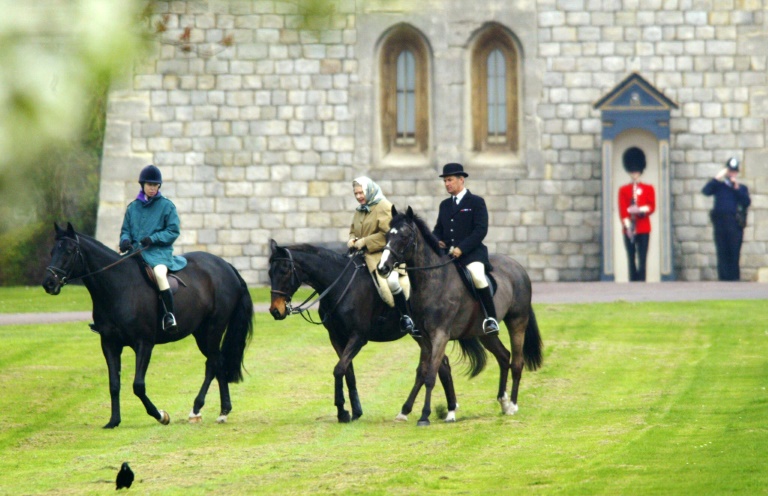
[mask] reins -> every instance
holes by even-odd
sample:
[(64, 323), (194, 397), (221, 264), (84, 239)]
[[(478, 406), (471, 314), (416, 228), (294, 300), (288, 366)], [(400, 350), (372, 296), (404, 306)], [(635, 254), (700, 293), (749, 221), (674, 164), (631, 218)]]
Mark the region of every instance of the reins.
[[(141, 247), (127, 255), (123, 256), (118, 260), (108, 265), (97, 270), (83, 275), (70, 278), (62, 269), (50, 265), (45, 269), (59, 280), (62, 287), (66, 285), (70, 282), (92, 276), (105, 271), (144, 251), (146, 247)], [(75, 236), (75, 240), (77, 248), (77, 254), (85, 267), (85, 261), (82, 253), (80, 247), (79, 237)], [(59, 276), (60, 272), (63, 276)]]
[[(305, 307), (304, 305), (319, 293), (315, 291), (301, 303), (297, 307), (293, 307), (288, 303), (290, 316), (299, 313), (305, 321), (317, 325), (325, 323), (325, 321), (335, 310), (348, 291), (359, 269), (365, 266), (365, 264), (355, 265), (355, 269), (349, 281), (334, 305), (319, 322), (314, 321), (309, 313), (309, 309), (320, 302), (325, 297), (326, 297), (341, 279), (347, 270), (363, 251), (356, 251), (334, 281), (311, 303)], [(292, 279), (296, 273), (295, 263), (290, 252), (287, 248), (283, 248), (288, 254), (288, 258), (274, 258), (273, 261), (288, 261), (291, 263)], [(290, 297), (287, 293), (277, 290), (271, 290), (272, 293)], [(305, 311), (309, 316), (304, 315)]]

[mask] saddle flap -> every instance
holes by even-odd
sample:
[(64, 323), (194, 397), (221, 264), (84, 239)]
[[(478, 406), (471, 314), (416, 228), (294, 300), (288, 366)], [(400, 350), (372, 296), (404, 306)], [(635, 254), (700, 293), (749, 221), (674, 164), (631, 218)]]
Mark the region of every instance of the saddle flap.
[[(159, 291), (159, 289), (154, 272), (151, 266), (142, 259), (139, 260), (140, 257), (136, 257), (137, 263), (139, 263), (141, 273), (148, 285), (157, 291)], [(178, 290), (180, 284), (186, 288), (186, 283), (174, 274), (170, 273), (168, 275), (168, 281), (172, 294), (175, 294)]]
[[(462, 281), (465, 285), (472, 296), (475, 300), (479, 300), (479, 294), (475, 288), (471, 274), (465, 265), (456, 262), (455, 265)], [(491, 296), (495, 295), (497, 288), (497, 283), (491, 274), (486, 271), (485, 276), (491, 290)]]

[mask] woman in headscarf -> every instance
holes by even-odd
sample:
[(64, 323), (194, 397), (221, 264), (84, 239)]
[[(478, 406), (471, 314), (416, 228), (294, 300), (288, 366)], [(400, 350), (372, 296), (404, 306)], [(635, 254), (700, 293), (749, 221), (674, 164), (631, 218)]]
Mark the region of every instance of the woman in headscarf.
[(401, 331), (416, 334), (413, 323), (409, 315), (409, 307), (407, 299), (411, 289), (406, 271), (402, 269), (393, 271), (386, 280), (378, 274), (376, 268), (381, 258), (383, 250), (386, 244), (386, 234), (389, 229), (391, 219), (392, 203), (388, 201), (378, 185), (365, 175), (353, 180), (353, 191), (358, 204), (351, 224), (347, 246), (351, 250), (365, 250), (365, 260), (368, 271), (371, 272), (380, 295), (387, 304), (395, 306), (401, 314), (400, 325)]

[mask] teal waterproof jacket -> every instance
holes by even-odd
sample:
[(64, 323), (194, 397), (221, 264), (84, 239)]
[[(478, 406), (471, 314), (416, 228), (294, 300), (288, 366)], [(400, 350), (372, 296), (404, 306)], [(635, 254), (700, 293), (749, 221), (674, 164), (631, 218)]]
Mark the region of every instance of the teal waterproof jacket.
[(145, 237), (149, 237), (153, 243), (140, 254), (150, 266), (166, 265), (170, 271), (177, 271), (183, 269), (187, 264), (187, 260), (180, 256), (173, 256), (173, 244), (180, 234), (180, 221), (175, 206), (172, 201), (163, 196), (159, 193), (145, 202), (138, 198), (128, 205), (121, 230), (120, 241), (127, 239), (137, 249), (140, 245), (140, 241)]

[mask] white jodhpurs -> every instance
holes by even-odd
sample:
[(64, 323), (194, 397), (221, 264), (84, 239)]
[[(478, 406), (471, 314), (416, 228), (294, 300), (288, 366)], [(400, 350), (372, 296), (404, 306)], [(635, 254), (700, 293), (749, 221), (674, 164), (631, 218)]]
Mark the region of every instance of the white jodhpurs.
[(153, 267), (153, 271), (157, 282), (158, 287), (160, 291), (164, 291), (170, 289), (170, 286), (168, 282), (167, 275), (168, 270), (166, 266), (161, 264)]
[(466, 266), (471, 275), (475, 288), (482, 289), (488, 286), (488, 282), (485, 275), (484, 264), (481, 262), (473, 262)]
[(387, 278), (387, 283), (392, 295), (395, 295), (405, 291), (406, 300), (410, 295), (410, 282), (407, 273), (403, 268), (399, 270), (393, 270)]

